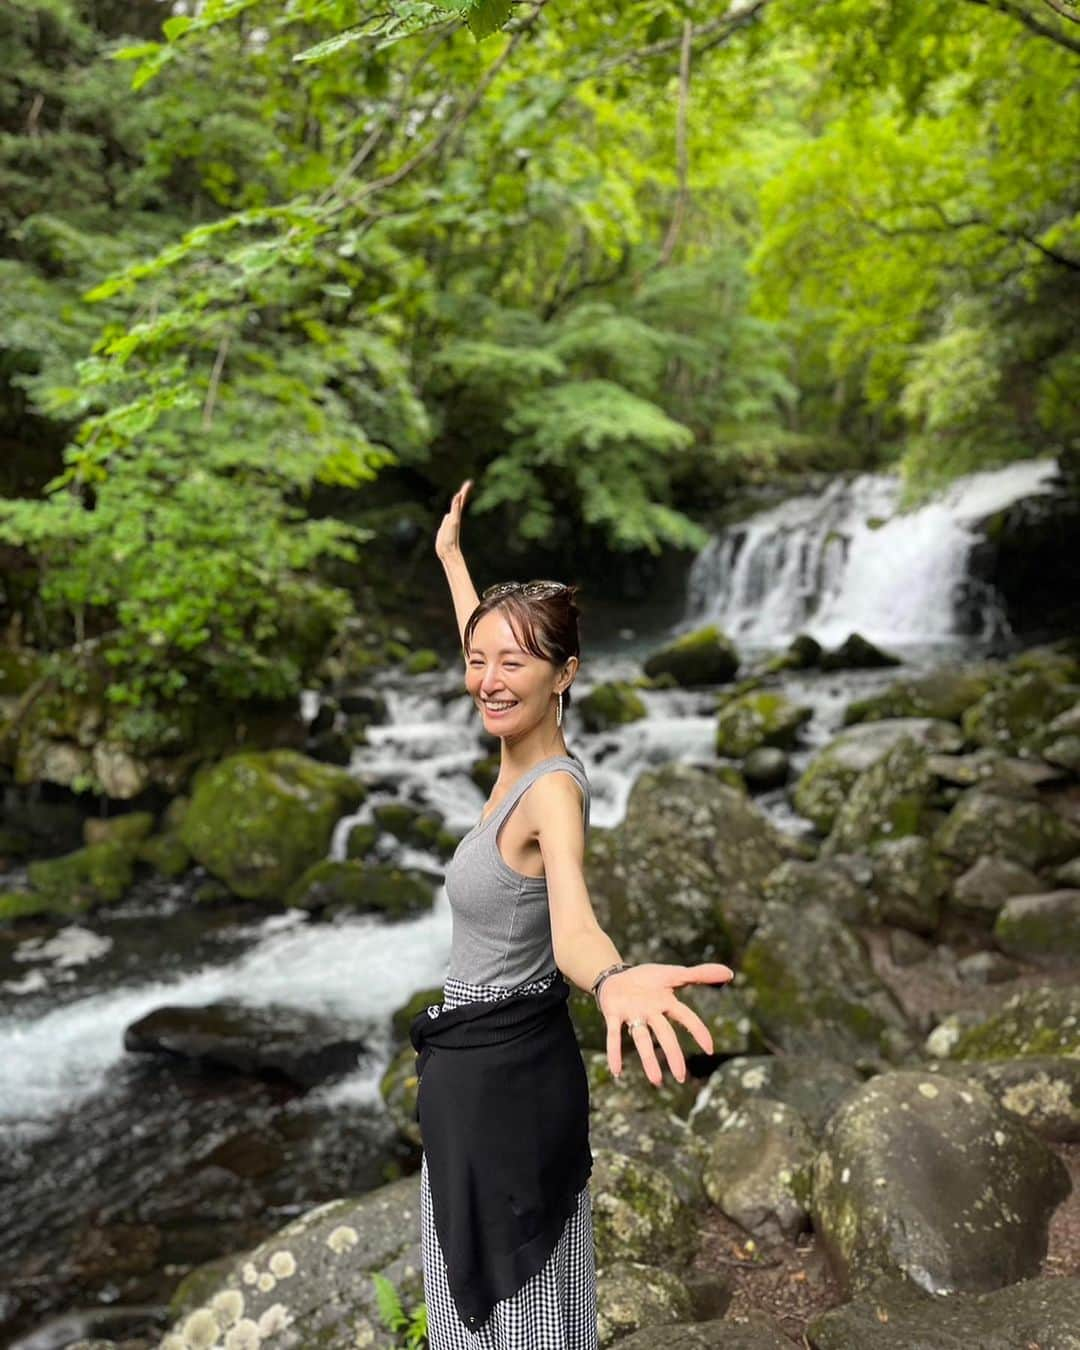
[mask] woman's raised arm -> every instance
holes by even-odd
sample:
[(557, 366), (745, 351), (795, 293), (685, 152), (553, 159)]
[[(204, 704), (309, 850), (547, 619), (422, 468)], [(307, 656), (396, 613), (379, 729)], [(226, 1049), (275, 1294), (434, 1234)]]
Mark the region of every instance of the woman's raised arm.
[(472, 479), (467, 479), (456, 493), (436, 535), (435, 548), (437, 556), (443, 564), (452, 595), (461, 642), (464, 647), (464, 630), (469, 617), (479, 603), (479, 598), (472, 582), (463, 554), (460, 541), (461, 517), (468, 494), (472, 486)]

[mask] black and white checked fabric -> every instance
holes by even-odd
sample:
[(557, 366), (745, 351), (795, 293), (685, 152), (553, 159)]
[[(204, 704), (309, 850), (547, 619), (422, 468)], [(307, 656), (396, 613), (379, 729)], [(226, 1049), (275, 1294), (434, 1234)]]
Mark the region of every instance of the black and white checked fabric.
[[(425, 1154), (421, 1166), (421, 1243), (430, 1350), (598, 1350), (595, 1255), (589, 1182), (578, 1193), (576, 1211), (569, 1216), (559, 1239), (545, 1265), (513, 1295), (496, 1303), (486, 1324), (477, 1332), (470, 1332), (461, 1322), (449, 1291), (444, 1260), (436, 1234)], [(444, 988), (444, 1004), (429, 1007), (429, 1015), (470, 1001), (496, 1001), (514, 994), (542, 992), (555, 980), (556, 970), (541, 979), (509, 989), (448, 979)]]

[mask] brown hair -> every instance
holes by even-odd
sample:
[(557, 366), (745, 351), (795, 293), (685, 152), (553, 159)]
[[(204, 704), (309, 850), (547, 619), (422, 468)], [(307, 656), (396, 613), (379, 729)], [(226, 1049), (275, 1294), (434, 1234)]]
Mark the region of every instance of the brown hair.
[[(467, 660), (471, 650), (471, 639), (477, 623), (485, 614), (500, 608), (504, 611), (516, 638), (524, 650), (560, 669), (571, 656), (580, 658), (579, 618), (581, 612), (576, 603), (577, 585), (573, 584), (553, 594), (524, 596), (520, 591), (509, 591), (480, 601), (468, 619), (463, 633), (463, 653)], [(571, 690), (569, 686), (563, 692), (564, 709), (571, 705)]]

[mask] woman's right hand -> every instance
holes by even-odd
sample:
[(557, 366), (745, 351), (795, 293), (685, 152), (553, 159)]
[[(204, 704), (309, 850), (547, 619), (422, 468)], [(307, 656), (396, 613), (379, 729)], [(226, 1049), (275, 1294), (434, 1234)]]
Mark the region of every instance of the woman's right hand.
[(467, 497), (472, 485), (473, 480), (467, 479), (453, 496), (449, 509), (443, 519), (436, 536), (435, 553), (440, 560), (460, 552), (460, 527), (462, 514)]

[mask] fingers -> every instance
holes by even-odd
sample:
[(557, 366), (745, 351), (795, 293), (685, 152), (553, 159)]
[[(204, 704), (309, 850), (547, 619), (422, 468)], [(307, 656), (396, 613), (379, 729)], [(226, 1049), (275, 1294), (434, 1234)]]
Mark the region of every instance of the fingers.
[(686, 1080), (686, 1066), (684, 1057), (676, 1035), (666, 1017), (661, 1013), (655, 1020), (649, 1022), (649, 1027), (655, 1034), (663, 1050), (672, 1074), (680, 1084)]
[(690, 1007), (675, 998), (671, 1006), (666, 1011), (666, 1015), (682, 1024), (691, 1034), (704, 1051), (710, 1055), (714, 1053), (714, 1044), (710, 1031), (702, 1019)]
[(606, 1047), (609, 1066), (614, 1076), (618, 1077), (622, 1071), (621, 1036), (621, 1022), (608, 1018), (607, 1025), (607, 1043)]

